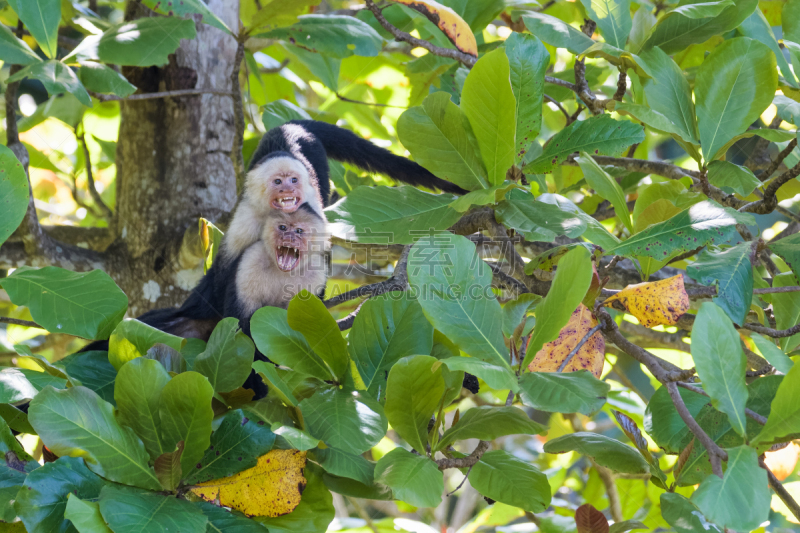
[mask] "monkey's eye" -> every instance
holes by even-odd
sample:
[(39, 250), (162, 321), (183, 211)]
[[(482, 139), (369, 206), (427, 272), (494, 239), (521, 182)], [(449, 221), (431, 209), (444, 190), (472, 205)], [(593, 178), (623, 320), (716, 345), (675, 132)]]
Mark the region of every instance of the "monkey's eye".
[(292, 178), (291, 182), (293, 183), (297, 183), (298, 181), (298, 179), (296, 178)]
[(303, 229), (302, 228), (298, 228), (294, 231), (296, 231), (296, 233), (301, 234), (303, 233)]
[(284, 231), (288, 228), (287, 227), (286, 225), (279, 225), (279, 230)]
[(279, 179), (275, 179), (274, 182), (274, 184), (279, 185), (283, 182)]

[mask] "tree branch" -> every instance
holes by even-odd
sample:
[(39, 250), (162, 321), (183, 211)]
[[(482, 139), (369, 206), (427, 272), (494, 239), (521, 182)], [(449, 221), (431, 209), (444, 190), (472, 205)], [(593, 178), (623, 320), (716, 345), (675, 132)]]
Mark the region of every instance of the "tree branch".
[(436, 462), (440, 470), (443, 470), (451, 468), (470, 468), (476, 464), (480, 460), (482, 456), (489, 448), (489, 442), (481, 440), (478, 445), (470, 455), (462, 458), (448, 458), (437, 460)]
[(133, 101), (168, 98), (176, 98), (186, 96), (191, 96), (208, 94), (222, 96), (235, 96), (232, 92), (203, 89), (181, 89), (179, 90), (166, 91), (147, 93), (135, 94), (125, 97), (90, 92), (91, 96), (102, 102), (115, 101)]
[[(707, 393), (702, 389), (698, 387), (688, 383), (682, 382), (676, 382), (677, 386), (691, 391), (704, 396), (709, 397), (708, 393)], [(745, 411), (746, 416), (747, 416), (759, 423), (763, 425), (766, 424), (767, 418), (751, 410), (746, 408)]]
[(781, 330), (770, 328), (753, 323), (746, 323), (742, 328), (774, 338), (779, 338), (790, 337), (800, 332), (800, 323), (790, 328)]
[(798, 144), (797, 138), (795, 136), (789, 143), (778, 155), (766, 169), (756, 177), (761, 181), (764, 182), (779, 168), (782, 163), (791, 153)]
[(759, 458), (759, 465), (766, 470), (768, 477), (768, 483), (775, 493), (799, 521), (800, 519), (800, 505), (785, 488), (761, 458)]
[(96, 188), (93, 173), (90, 155), (84, 134), (82, 134), (79, 139), (82, 145), (85, 161), (85, 165), (87, 176), (87, 187), (91, 196), (95, 203), (105, 214), (106, 218), (110, 221), (113, 217), (113, 213), (109, 207), (105, 204)]
[(727, 453), (714, 442), (711, 438), (699, 425), (692, 416), (679, 393), (676, 382), (667, 382), (665, 385), (678, 413), (688, 428), (703, 445), (708, 453), (712, 468), (712, 472), (719, 477), (723, 477), (721, 461), (727, 460)]
[(462, 52), (458, 50), (436, 46), (429, 42), (412, 36), (408, 33), (401, 31), (386, 20), (382, 13), (381, 9), (371, 0), (366, 0), (367, 8), (372, 12), (376, 19), (382, 27), (394, 36), (396, 40), (408, 43), (414, 47), (421, 47), (438, 56), (453, 59), (463, 63), (466, 67), (471, 68), (477, 61), (477, 57)]
[(10, 317), (4, 317), (0, 316), (0, 323), (2, 323), (27, 327), (43, 329), (40, 325), (35, 322), (31, 321), (23, 320)]
[[(679, 179), (686, 176), (699, 178), (699, 172), (691, 170), (666, 162), (645, 160), (624, 157), (592, 156), (600, 166), (611, 166), (628, 170), (634, 172), (640, 172), (648, 174), (654, 174), (671, 179)], [(577, 164), (571, 156), (562, 164), (572, 166), (577, 166)]]

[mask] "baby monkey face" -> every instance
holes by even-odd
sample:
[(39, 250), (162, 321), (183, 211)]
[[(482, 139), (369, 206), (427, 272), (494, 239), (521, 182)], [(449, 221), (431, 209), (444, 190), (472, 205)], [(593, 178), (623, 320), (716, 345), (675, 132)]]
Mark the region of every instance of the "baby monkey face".
[(291, 271), (299, 264), (301, 256), (308, 251), (308, 239), (310, 235), (310, 228), (305, 224), (296, 222), (278, 221), (273, 230), (273, 247), (275, 248), (276, 262), (279, 269), (285, 272)]

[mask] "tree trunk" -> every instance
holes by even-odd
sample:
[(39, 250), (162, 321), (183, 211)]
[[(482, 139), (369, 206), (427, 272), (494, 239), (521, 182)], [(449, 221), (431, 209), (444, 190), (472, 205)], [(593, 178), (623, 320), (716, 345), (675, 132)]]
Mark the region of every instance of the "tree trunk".
[[(180, 304), (203, 274), (197, 230), (199, 216), (214, 220), (233, 209), (236, 201), (236, 184), (230, 153), (234, 134), (233, 101), (229, 96), (204, 94), (194, 96), (121, 102), (121, 121), (117, 151), (116, 206), (113, 228), (118, 240), (108, 249), (110, 271), (130, 300), (130, 314), (134, 316), (150, 309)], [(197, 22), (196, 40), (184, 41), (165, 67), (135, 68), (125, 69), (125, 76), (144, 93), (194, 88), (214, 91), (231, 91), (230, 80), (237, 44), (233, 37), (217, 29)], [(238, 28), (238, 3), (227, 0), (210, 0), (207, 5), (234, 31)], [(132, 11), (143, 8), (134, 3)], [(128, 13), (136, 18), (142, 13)]]

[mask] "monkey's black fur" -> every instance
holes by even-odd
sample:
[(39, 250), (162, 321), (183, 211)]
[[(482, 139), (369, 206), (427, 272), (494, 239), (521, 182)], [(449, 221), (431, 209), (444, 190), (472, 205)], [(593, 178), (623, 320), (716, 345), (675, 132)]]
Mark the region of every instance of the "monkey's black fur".
[(450, 182), (440, 179), (418, 164), (404, 157), (398, 156), (362, 138), (350, 131), (324, 122), (311, 120), (294, 120), (268, 131), (262, 138), (252, 157), (249, 167), (252, 169), (264, 161), (273, 157), (290, 155), (305, 165), (313, 174), (312, 179), (316, 180), (324, 205), (328, 205), (330, 193), (329, 168), (327, 158), (348, 163), (368, 171), (383, 174), (403, 183), (431, 188), (457, 194), (465, 194), (467, 191)]

